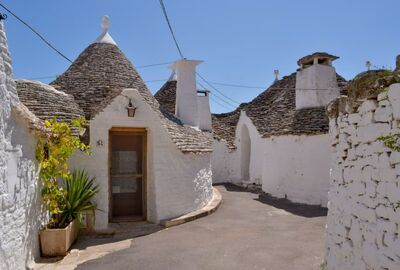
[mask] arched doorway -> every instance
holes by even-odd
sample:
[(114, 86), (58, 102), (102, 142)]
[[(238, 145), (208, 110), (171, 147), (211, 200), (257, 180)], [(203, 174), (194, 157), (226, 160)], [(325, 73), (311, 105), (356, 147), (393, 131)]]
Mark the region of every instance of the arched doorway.
[(250, 165), (251, 147), (251, 141), (249, 133), (249, 131), (246, 125), (243, 125), (241, 129), (241, 173), (242, 181), (247, 181), (250, 179), (249, 170)]

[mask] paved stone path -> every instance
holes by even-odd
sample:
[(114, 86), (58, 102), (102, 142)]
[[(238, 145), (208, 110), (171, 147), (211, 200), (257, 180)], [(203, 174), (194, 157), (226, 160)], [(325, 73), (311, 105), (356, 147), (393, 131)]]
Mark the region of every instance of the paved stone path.
[(121, 269), (160, 270), (169, 269), (180, 270), (195, 270), (199, 269), (210, 270), (236, 269), (295, 270), (303, 270), (318, 269), (324, 254), (324, 238), (325, 210), (317, 207), (309, 207), (302, 205), (294, 205), (284, 200), (275, 200), (264, 195), (257, 195), (229, 185), (217, 187), (223, 195), (222, 205), (214, 214), (179, 226), (159, 231), (153, 234), (133, 239), (130, 246), (97, 259), (78, 265), (76, 269), (90, 270)]

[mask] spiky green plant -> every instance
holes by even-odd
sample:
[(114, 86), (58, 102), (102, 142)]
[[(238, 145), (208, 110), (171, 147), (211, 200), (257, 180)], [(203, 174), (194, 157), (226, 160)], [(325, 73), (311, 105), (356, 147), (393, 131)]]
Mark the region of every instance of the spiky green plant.
[(63, 208), (60, 214), (59, 227), (64, 227), (72, 221), (78, 218), (79, 214), (85, 211), (93, 211), (97, 209), (96, 205), (91, 201), (94, 196), (99, 192), (99, 186), (95, 184), (95, 177), (89, 177), (88, 173), (84, 170), (74, 170), (70, 176), (63, 178), (62, 183), (63, 188), (65, 192)]

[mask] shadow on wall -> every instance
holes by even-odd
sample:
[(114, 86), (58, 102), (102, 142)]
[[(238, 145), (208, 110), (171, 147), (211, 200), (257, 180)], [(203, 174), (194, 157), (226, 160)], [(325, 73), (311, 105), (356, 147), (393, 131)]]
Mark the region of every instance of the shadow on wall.
[(243, 125), (241, 129), (241, 176), (243, 181), (247, 181), (250, 180), (250, 168), (251, 148), (251, 141), (249, 131), (247, 126)]
[(25, 187), (27, 191), (27, 196), (25, 197), (25, 201), (22, 205), (28, 206), (25, 210), (25, 232), (24, 234), (26, 238), (25, 245), (25, 250), (27, 251), (25, 260), (29, 266), (35, 258), (39, 258), (40, 256), (39, 235), (38, 231), (41, 226), (47, 221), (47, 213), (43, 206), (40, 192), (41, 188), (40, 182), (36, 173), (36, 167), (33, 161), (29, 160), (25, 160), (20, 163), (25, 163), (25, 166), (21, 166), (24, 170), (22, 175), (26, 175), (23, 178)]
[(255, 198), (255, 200), (260, 202), (274, 207), (280, 209), (284, 210), (294, 215), (310, 218), (318, 217), (327, 216), (328, 209), (319, 205), (310, 205), (299, 203), (292, 202), (285, 198), (280, 198), (274, 197), (269, 194), (265, 193), (259, 188), (245, 188), (241, 187), (231, 184), (223, 184), (228, 191), (233, 192), (250, 192), (256, 194), (258, 194), (258, 198)]

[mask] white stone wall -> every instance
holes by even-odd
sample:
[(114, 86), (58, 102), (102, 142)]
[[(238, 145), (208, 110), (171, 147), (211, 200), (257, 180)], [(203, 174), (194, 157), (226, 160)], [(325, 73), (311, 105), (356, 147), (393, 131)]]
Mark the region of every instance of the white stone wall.
[[(264, 138), (263, 140), (249, 117), (247, 116), (245, 112), (241, 112), (240, 118), (237, 125), (235, 135), (235, 144), (237, 148), (232, 150), (228, 148), (225, 141), (220, 141), (214, 140), (212, 158), (213, 177), (213, 183), (240, 183), (243, 181), (260, 184), (262, 175), (262, 164), (264, 148)], [(245, 126), (248, 130), (250, 138), (250, 158), (249, 175), (249, 179), (243, 179), (243, 168), (242, 163), (244, 163), (244, 149), (242, 149), (242, 130)]]
[[(275, 136), (267, 138), (262, 138), (253, 124), (250, 118), (243, 112), (242, 112), (236, 128), (235, 143), (237, 147), (234, 151), (227, 148), (226, 142), (215, 140), (213, 146), (212, 161), (213, 183), (238, 183), (249, 180), (248, 182), (253, 183), (262, 184), (262, 189), (266, 192), (274, 196), (282, 198), (286, 197), (290, 200), (296, 202), (326, 206), (327, 202), (329, 183), (330, 153), (330, 144), (328, 134), (316, 135), (308, 136), (304, 135), (298, 136), (291, 135), (285, 136)], [(247, 128), (250, 138), (250, 154), (249, 179), (243, 179), (244, 154), (242, 132), (243, 128)]]
[(40, 189), (38, 185), (38, 173), (34, 155), (36, 140), (34, 135), (30, 133), (24, 120), (20, 118), (12, 112), (12, 107), (16, 106), (19, 101), (16, 95), (15, 83), (12, 78), (12, 72), (11, 59), (8, 51), (3, 22), (0, 22), (0, 140), (0, 269), (4, 270), (25, 269), (27, 265), (33, 265), (32, 260), (39, 255), (38, 238), (38, 229), (42, 220), (40, 204)]
[(209, 100), (209, 93), (206, 94), (208, 95), (202, 96), (197, 96), (198, 118), (198, 126), (201, 130), (208, 131), (212, 131), (212, 124), (210, 107)]
[[(159, 117), (153, 110), (142, 98), (138, 91), (133, 89), (125, 89), (122, 94), (114, 99), (110, 105), (90, 122), (90, 143), (92, 155), (88, 156), (80, 154), (72, 158), (71, 166), (75, 168), (84, 168), (92, 175), (96, 177), (96, 181), (100, 186), (100, 193), (94, 198), (100, 210), (96, 212), (96, 228), (101, 229), (107, 228), (108, 224), (109, 192), (108, 160), (109, 154), (109, 130), (113, 127), (131, 127), (146, 128), (148, 133), (147, 144), (147, 216), (149, 221), (157, 223), (161, 220), (175, 217), (200, 208), (210, 200), (212, 195), (212, 177), (210, 157), (210, 153), (200, 154), (183, 154), (172, 141), (164, 127), (162, 127)], [(130, 97), (137, 108), (135, 118), (128, 118), (126, 108)], [(97, 145), (97, 141), (102, 141), (103, 145)]]
[(400, 200), (400, 153), (392, 151), (383, 145), (377, 138), (382, 135), (400, 132), (399, 126), (400, 120), (400, 84), (391, 85), (388, 94), (382, 92), (377, 99), (364, 101), (356, 113), (339, 112), (337, 119), (334, 117), (330, 119), (330, 133), (333, 152), (327, 226), (327, 269), (334, 270), (396, 269), (400, 269), (400, 241), (399, 237), (400, 221), (400, 210), (396, 206)]
[(330, 101), (340, 95), (340, 90), (337, 83), (336, 72), (334, 67), (326, 65), (318, 64), (313, 64), (313, 65), (303, 69), (297, 71), (296, 78), (296, 109), (300, 109), (305, 108), (326, 106)]
[(192, 126), (198, 126), (199, 122), (197, 90), (196, 85), (196, 66), (202, 62), (200, 61), (183, 59), (175, 62), (171, 67), (175, 72), (177, 80), (176, 97), (176, 116), (185, 124)]
[(328, 198), (330, 158), (329, 134), (327, 134), (309, 136), (305, 135), (297, 136), (291, 135), (274, 137), (275, 136), (264, 139), (264, 152), (263, 163), (262, 186), (263, 191), (279, 198), (286, 198), (294, 202), (326, 206)]
[(213, 184), (228, 183), (240, 183), (241, 180), (240, 175), (239, 157), (237, 149), (229, 149), (225, 141), (214, 140), (213, 145), (213, 151), (211, 155), (211, 159), (213, 179)]
[[(240, 165), (238, 165), (239, 169), (246, 161), (242, 159), (246, 159), (246, 149), (241, 149), (244, 145), (241, 143), (243, 138), (242, 137), (243, 133), (242, 132), (243, 128), (247, 128), (249, 134), (250, 140), (250, 156), (249, 175), (249, 179), (241, 179), (252, 183), (261, 184), (262, 172), (262, 165), (263, 157), (265, 146), (265, 140), (261, 136), (254, 125), (251, 120), (244, 111), (242, 111), (236, 128), (235, 142), (237, 146), (237, 150), (239, 158)], [(243, 172), (240, 172), (240, 176), (243, 177)]]

